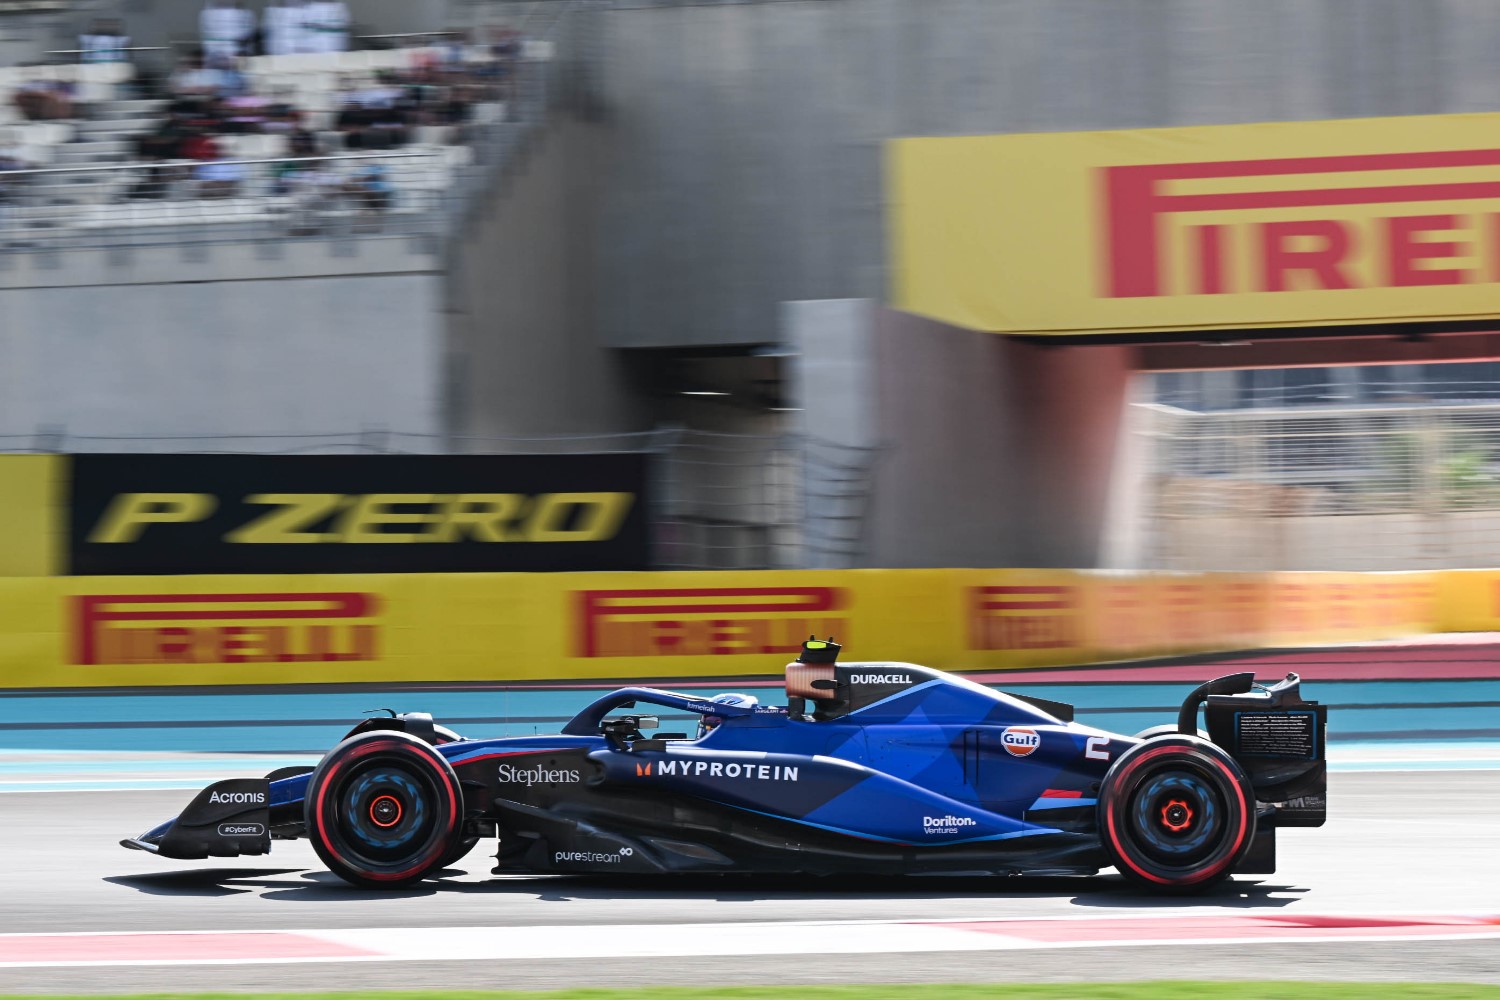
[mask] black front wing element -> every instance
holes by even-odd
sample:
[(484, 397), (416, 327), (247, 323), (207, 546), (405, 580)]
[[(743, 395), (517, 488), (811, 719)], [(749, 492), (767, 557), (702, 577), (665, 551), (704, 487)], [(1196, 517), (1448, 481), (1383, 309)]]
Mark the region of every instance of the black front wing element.
[(214, 783), (200, 792), (175, 820), (138, 838), (121, 840), (122, 846), (176, 859), (197, 859), (268, 854), (271, 844), (269, 798), (269, 780), (262, 779), (232, 779)]

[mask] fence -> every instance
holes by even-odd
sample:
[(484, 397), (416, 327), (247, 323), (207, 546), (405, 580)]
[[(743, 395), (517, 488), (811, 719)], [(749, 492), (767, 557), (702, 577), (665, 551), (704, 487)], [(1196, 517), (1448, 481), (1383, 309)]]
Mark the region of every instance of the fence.
[(1143, 512), (1145, 567), (1189, 570), (1386, 570), (1482, 567), (1500, 564), (1500, 402), (1426, 402), (1242, 409), (1200, 413), (1152, 403), (1135, 413), (1148, 443)]
[(29, 453), (370, 454), (543, 454), (644, 452), (657, 455), (652, 511), (653, 563), (659, 570), (841, 568), (856, 566), (864, 550), (864, 530), (876, 450), (833, 444), (801, 435), (738, 435), (669, 428), (646, 432), (525, 438), (442, 437), (372, 429), (353, 433), (288, 436), (78, 437), (61, 428), (41, 428), (32, 436), (0, 436), (0, 452)]

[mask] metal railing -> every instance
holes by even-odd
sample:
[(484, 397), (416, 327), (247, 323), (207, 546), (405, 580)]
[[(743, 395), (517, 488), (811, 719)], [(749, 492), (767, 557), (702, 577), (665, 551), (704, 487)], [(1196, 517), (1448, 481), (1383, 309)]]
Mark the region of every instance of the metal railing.
[(0, 252), (258, 241), (315, 235), (434, 235), (441, 232), (452, 174), (448, 150), (347, 154), (339, 156), (157, 161), (106, 166), (57, 167), (0, 172)]
[(1149, 454), (1143, 510), (1147, 567), (1188, 570), (1387, 570), (1492, 566), (1500, 559), (1500, 402), (1403, 403), (1269, 407), (1196, 412), (1155, 404), (1136, 409)]

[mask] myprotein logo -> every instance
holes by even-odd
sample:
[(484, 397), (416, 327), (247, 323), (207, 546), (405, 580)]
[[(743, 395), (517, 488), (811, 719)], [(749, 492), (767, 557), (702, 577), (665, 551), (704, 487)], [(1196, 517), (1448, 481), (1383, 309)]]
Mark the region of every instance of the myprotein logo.
[(194, 664), (370, 662), (379, 658), (378, 596), (369, 593), (328, 592), (324, 593), (283, 593), (92, 595), (73, 598), (73, 662), (77, 664)]
[(1079, 591), (1077, 587), (1060, 585), (1029, 585), (1025, 586), (994, 586), (970, 588), (968, 596), (969, 648), (975, 650), (1014, 650), (1071, 648), (1083, 645)]
[(215, 792), (211, 793), (209, 804), (241, 804), (258, 805), (265, 804), (267, 796), (264, 792), (249, 793), (245, 792)]
[(1025, 757), (1031, 755), (1039, 748), (1041, 741), (1039, 734), (1033, 729), (1022, 727), (1009, 727), (1001, 734), (1001, 744), (1008, 753), (1016, 757)]
[[(800, 778), (798, 766), (700, 760), (673, 760), (667, 759), (654, 762), (656, 766), (655, 776), (705, 777), (711, 779), (770, 782), (798, 782)], [(641, 776), (652, 776), (651, 766), (647, 765), (644, 770), (637, 764), (637, 774)]]
[(530, 785), (547, 784), (574, 784), (582, 781), (581, 771), (574, 769), (561, 769), (541, 767), (521, 768), (508, 764), (501, 764), (498, 769), (498, 779), (501, 783)]
[(846, 589), (831, 587), (797, 588), (726, 588), (595, 590), (576, 592), (575, 655), (581, 657), (641, 657), (671, 655), (744, 655), (796, 653), (809, 634), (849, 636), (849, 620), (843, 614), (849, 603)]
[(950, 815), (940, 816), (923, 816), (923, 823), (924, 834), (932, 835), (949, 834), (954, 833), (977, 826), (977, 821), (972, 818)]
[(1440, 286), (1500, 281), (1500, 148), (1104, 167), (1101, 171), (1106, 254), (1102, 295), (1114, 298)]

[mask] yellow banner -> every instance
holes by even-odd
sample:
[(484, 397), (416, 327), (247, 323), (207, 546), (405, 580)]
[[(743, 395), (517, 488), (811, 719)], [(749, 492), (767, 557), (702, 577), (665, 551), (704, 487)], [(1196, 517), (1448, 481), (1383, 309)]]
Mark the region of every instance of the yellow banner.
[[(912, 661), (946, 669), (973, 670), (1071, 664), (1216, 650), (1364, 641), (1433, 631), (1439, 608), (1457, 608), (1441, 574), (1115, 574), (1033, 570), (861, 570), (721, 573), (435, 574), (0, 579), (0, 688), (643, 678), (779, 673), (809, 634), (839, 638), (851, 659)], [(1487, 620), (1475, 609), (1455, 611), (1452, 621), (1496, 624), (1500, 610), (1489, 606)]]
[(1436, 632), (1500, 632), (1500, 571), (1486, 570), (1455, 570), (1438, 574), (1438, 603)]
[(1100, 132), (899, 139), (888, 145), (894, 307), (960, 326), (1006, 333), (1064, 334), (1291, 326), (1500, 317), (1500, 113)]
[(65, 456), (0, 454), (0, 518), (0, 576), (47, 576), (60, 571), (64, 541), (62, 509), (66, 460)]

